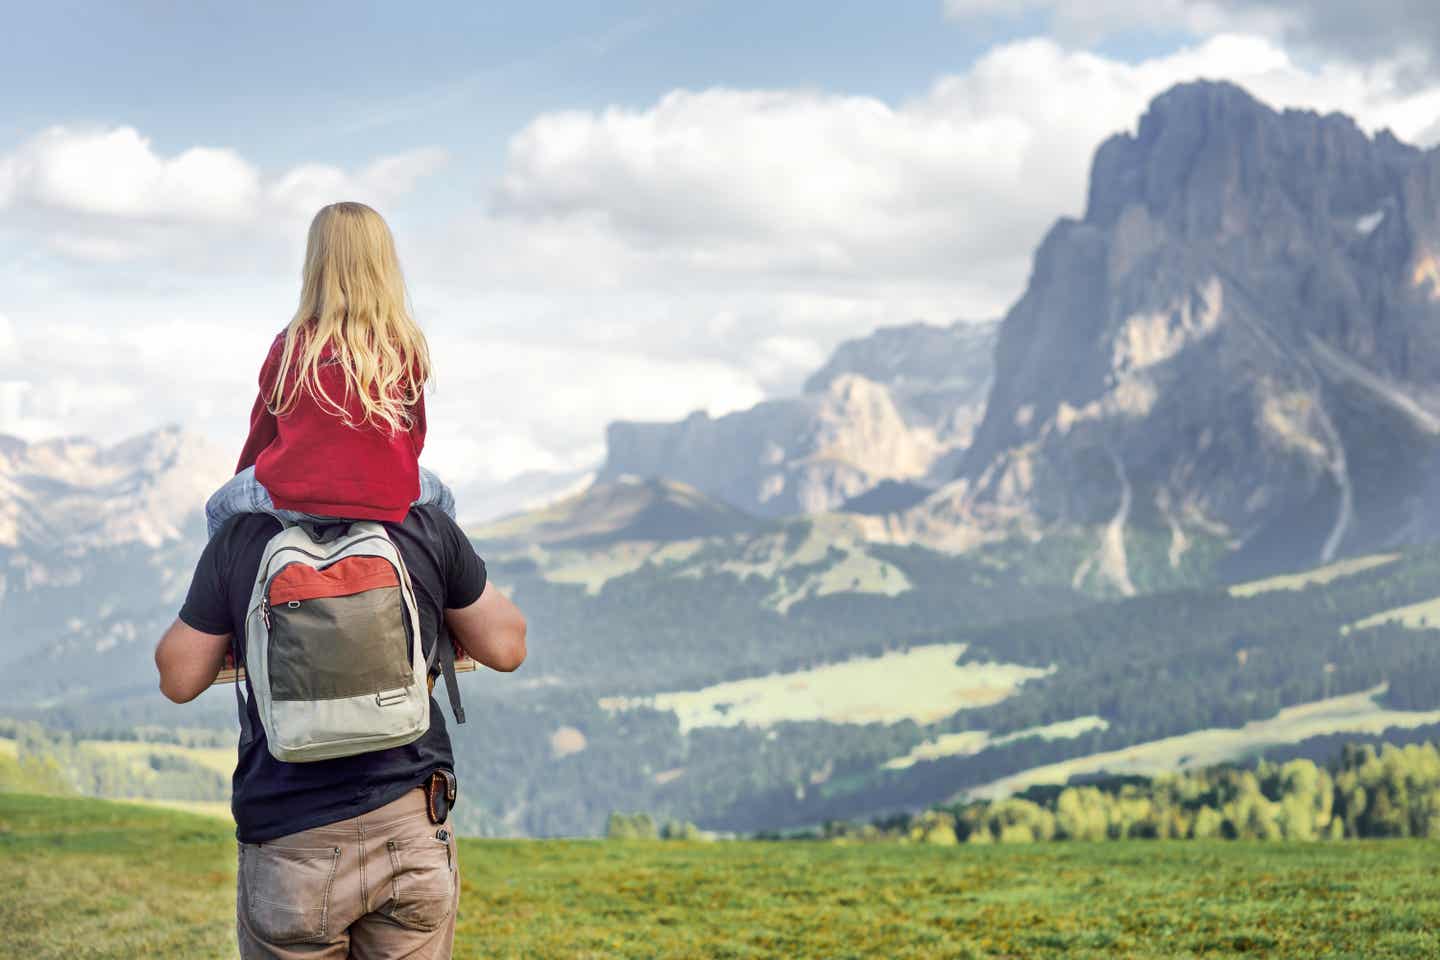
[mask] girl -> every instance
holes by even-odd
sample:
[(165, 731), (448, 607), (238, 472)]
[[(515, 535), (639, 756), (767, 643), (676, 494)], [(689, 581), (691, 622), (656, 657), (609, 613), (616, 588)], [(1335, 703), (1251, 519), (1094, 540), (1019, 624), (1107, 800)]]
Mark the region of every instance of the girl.
[(240, 513), (263, 512), (289, 519), (402, 520), (413, 503), (434, 503), (454, 518), (453, 495), (432, 473), (417, 466), (426, 431), (423, 389), (432, 372), (426, 339), (408, 312), (405, 288), (391, 232), (382, 218), (364, 203), (344, 202), (323, 207), (309, 228), (299, 308), (286, 329), (274, 340), (259, 376), (259, 392), (235, 476), (211, 497), (205, 509), (210, 537), (228, 518)]

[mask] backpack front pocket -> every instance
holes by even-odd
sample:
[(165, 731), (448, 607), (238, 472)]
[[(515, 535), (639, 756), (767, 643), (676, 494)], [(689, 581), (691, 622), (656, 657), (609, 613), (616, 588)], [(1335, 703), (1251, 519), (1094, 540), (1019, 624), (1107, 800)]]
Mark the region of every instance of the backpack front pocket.
[(266, 615), (269, 623), (268, 660), (270, 692), (272, 701), (313, 701), (343, 699), (395, 690), (413, 684), (411, 625), (397, 573), (392, 565), (379, 557), (351, 556), (319, 570), (297, 562), (286, 566), (272, 580), (267, 592)]

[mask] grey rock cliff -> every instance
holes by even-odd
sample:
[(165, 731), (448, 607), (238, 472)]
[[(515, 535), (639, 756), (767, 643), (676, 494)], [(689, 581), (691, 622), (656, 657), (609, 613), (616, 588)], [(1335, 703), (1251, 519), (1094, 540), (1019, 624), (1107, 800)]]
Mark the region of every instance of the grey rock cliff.
[(881, 329), (872, 335), (843, 343), (823, 368), (810, 377), (801, 396), (766, 401), (750, 409), (717, 418), (698, 412), (677, 423), (616, 422), (607, 429), (607, 459), (598, 476), (602, 482), (630, 475), (676, 479), (742, 509), (765, 516), (831, 510), (887, 480), (919, 480), (951, 471), (949, 458), (968, 443), (988, 389), (995, 324), (956, 324), (946, 327), (916, 324)]
[(911, 532), (934, 539), (1067, 524), (1104, 529), (1092, 563), (1076, 577), (1100, 576), (1123, 593), (1131, 590), (1124, 530), (1148, 527), (1171, 536), (1170, 562), (1177, 564), (1196, 534), (1221, 537), (1235, 549), (1235, 572), (1323, 562), (1339, 554), (1440, 534), (1435, 465), (1440, 403), (1440, 153), (1406, 146), (1387, 133), (1369, 138), (1346, 116), (1272, 110), (1231, 84), (1201, 82), (1175, 88), (1154, 100), (1135, 134), (1112, 137), (1095, 155), (1085, 217), (1057, 222), (1037, 250), (1028, 289), (1002, 322), (989, 406), (949, 485), (910, 513)]
[(60, 550), (72, 554), (136, 543), (153, 548), (181, 538), (203, 508), (207, 496), (230, 475), (230, 460), (207, 441), (172, 427), (149, 432), (109, 446), (82, 438), (64, 438), (28, 443), (0, 435), (0, 547), (25, 552)]

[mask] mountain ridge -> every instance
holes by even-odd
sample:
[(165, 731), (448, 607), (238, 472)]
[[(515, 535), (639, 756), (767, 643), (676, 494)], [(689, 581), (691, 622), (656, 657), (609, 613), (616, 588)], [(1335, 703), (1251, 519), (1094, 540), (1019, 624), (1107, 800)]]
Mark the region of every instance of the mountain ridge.
[(823, 367), (811, 375), (800, 395), (767, 400), (749, 409), (714, 418), (699, 410), (679, 422), (615, 421), (606, 428), (607, 457), (597, 476), (602, 482), (627, 474), (670, 477), (752, 514), (770, 517), (830, 511), (886, 481), (926, 482), (968, 443), (988, 391), (995, 324), (958, 322), (945, 327), (919, 323), (882, 328), (839, 345)]
[(1059, 219), (1038, 247), (1027, 289), (1003, 319), (997, 343), (995, 381), (982, 419), (950, 482), (893, 527), (891, 534), (954, 546), (1019, 531), (1035, 537), (1057, 527), (1097, 530), (1096, 562), (1077, 577), (1099, 576), (1119, 593), (1133, 592), (1125, 571), (1125, 532), (1135, 526), (1169, 532), (1174, 557), (1198, 534), (1222, 537), (1233, 546), (1233, 576), (1327, 561), (1337, 555), (1440, 535), (1440, 512), (1428, 508), (1440, 397), (1440, 281), (1432, 251), (1440, 246), (1440, 153), (1409, 147), (1384, 132), (1371, 139), (1344, 115), (1273, 110), (1230, 83), (1197, 82), (1178, 86), (1154, 99), (1134, 134), (1112, 136), (1095, 153), (1085, 217)]

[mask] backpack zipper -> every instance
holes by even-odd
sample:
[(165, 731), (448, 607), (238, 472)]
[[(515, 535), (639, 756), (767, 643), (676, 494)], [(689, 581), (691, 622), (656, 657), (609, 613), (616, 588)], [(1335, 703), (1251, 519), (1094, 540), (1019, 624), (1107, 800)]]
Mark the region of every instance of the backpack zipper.
[[(325, 555), (314, 553), (297, 546), (286, 546), (275, 551), (271, 556), (265, 572), (261, 579), (265, 580), (270, 578), (270, 571), (273, 567), (275, 557), (286, 552), (297, 552), (317, 560), (324, 560), (341, 550), (333, 551), (329, 554)], [(388, 537), (377, 534), (369, 534), (358, 538), (351, 542), (343, 545), (342, 550), (347, 550), (356, 545), (371, 540), (385, 540), (394, 544)], [(318, 567), (315, 569), (326, 569), (337, 560), (323, 567)], [(395, 549), (398, 555), (398, 548)]]

